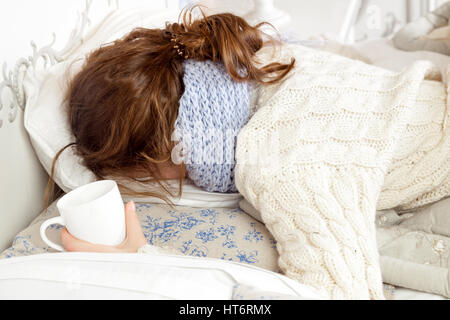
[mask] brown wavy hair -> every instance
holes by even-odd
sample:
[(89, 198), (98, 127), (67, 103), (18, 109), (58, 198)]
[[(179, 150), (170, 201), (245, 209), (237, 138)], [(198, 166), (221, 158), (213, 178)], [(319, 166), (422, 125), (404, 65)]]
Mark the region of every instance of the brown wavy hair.
[[(285, 77), (294, 66), (294, 58), (288, 65), (274, 62), (259, 68), (255, 55), (268, 41), (275, 42), (259, 29), (265, 22), (252, 27), (241, 17), (228, 13), (224, 13), (206, 16), (200, 8), (200, 18), (193, 19), (193, 11), (197, 6), (182, 12), (178, 23), (167, 23), (164, 29), (137, 28), (122, 38), (102, 46), (88, 55), (82, 68), (69, 83), (66, 95), (67, 112), (71, 130), (75, 138), (75, 143), (65, 147), (55, 157), (46, 194), (47, 204), (49, 195), (53, 190), (54, 167), (59, 155), (68, 147), (74, 145), (78, 154), (82, 157), (85, 166), (91, 170), (100, 180), (113, 176), (137, 181), (136, 171), (144, 173), (148, 178), (139, 182), (157, 181), (166, 194), (158, 194), (149, 192), (138, 193), (121, 184), (121, 192), (138, 196), (155, 196), (167, 200), (168, 189), (163, 185), (158, 166), (170, 162), (173, 145), (171, 138), (178, 112), (179, 101), (184, 91), (182, 65), (185, 58), (202, 61), (209, 60), (222, 62), (230, 76), (236, 81), (252, 81), (262, 84), (276, 83)], [(180, 192), (184, 174), (184, 167), (180, 164)]]

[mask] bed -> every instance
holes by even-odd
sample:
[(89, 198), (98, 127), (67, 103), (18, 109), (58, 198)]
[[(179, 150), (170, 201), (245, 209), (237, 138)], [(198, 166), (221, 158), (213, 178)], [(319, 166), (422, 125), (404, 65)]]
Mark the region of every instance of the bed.
[[(179, 6), (167, 1), (164, 9), (149, 6), (121, 9), (114, 3), (108, 14), (96, 25), (86, 30), (91, 1), (86, 1), (86, 11), (81, 14), (77, 32), (73, 33), (67, 46), (60, 52), (54, 51), (51, 46), (36, 48), (31, 59), (20, 59), (10, 74), (4, 66), (4, 80), (0, 85), (0, 146), (10, 152), (0, 158), (1, 175), (0, 180), (1, 207), (0, 227), (0, 299), (108, 298), (165, 299), (322, 299), (314, 289), (280, 275), (278, 271), (276, 243), (262, 223), (239, 208), (239, 196), (208, 202), (203, 200), (193, 203), (179, 202), (173, 207), (153, 201), (137, 201), (137, 211), (147, 239), (151, 245), (172, 248), (173, 254), (129, 255), (105, 255), (81, 253), (56, 253), (42, 242), (39, 235), (40, 224), (45, 220), (58, 214), (54, 203), (44, 211), (39, 209), (49, 170), (42, 165), (42, 156), (36, 151), (24, 125), (27, 99), (30, 95), (30, 74), (36, 69), (59, 63), (81, 44), (89, 43), (99, 29), (108, 30), (110, 36), (122, 34), (138, 25), (151, 26), (160, 25), (169, 20), (177, 20)], [(371, 63), (393, 69), (405, 66), (408, 60), (397, 57), (394, 63), (387, 53), (391, 47), (389, 40), (383, 39), (376, 42), (369, 42), (350, 47), (329, 41), (326, 49), (339, 53), (356, 54), (369, 59)], [(392, 299), (443, 299), (443, 297), (392, 286), (385, 284), (385, 297)], [(341, 40), (345, 40), (358, 11), (358, 2), (348, 0), (348, 7), (343, 11), (344, 23), (340, 27)], [(256, 11), (263, 19), (267, 12), (257, 7), (243, 13), (257, 20)], [(51, 240), (59, 242), (59, 226), (52, 226), (47, 233)], [(446, 68), (447, 56), (438, 56), (442, 69)], [(132, 274), (147, 275), (147, 281), (139, 281)], [(197, 193), (195, 187), (191, 186), (186, 192)], [(275, 20), (283, 27), (286, 19)], [(26, 285), (29, 291), (19, 290)], [(373, 48), (385, 48), (378, 51)]]

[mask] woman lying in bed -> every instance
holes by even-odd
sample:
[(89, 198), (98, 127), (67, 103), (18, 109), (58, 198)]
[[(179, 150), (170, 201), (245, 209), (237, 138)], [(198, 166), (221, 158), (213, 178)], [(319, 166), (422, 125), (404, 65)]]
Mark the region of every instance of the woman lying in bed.
[[(180, 189), (184, 179), (189, 178), (208, 191), (217, 192), (237, 192), (233, 176), (234, 166), (233, 161), (229, 164), (206, 165), (202, 163), (186, 165), (178, 160), (175, 154), (177, 144), (173, 137), (175, 124), (186, 133), (201, 136), (202, 132), (187, 132), (180, 126), (188, 122), (205, 122), (206, 126), (214, 125), (220, 135), (223, 129), (231, 129), (233, 134), (227, 143), (233, 143), (237, 133), (249, 119), (251, 83), (267, 84), (281, 81), (294, 66), (294, 59), (290, 64), (272, 63), (261, 68), (256, 66), (255, 55), (264, 45), (263, 34), (258, 27), (251, 27), (241, 18), (231, 14), (221, 14), (190, 22), (190, 12), (185, 12), (183, 24), (168, 24), (165, 29), (136, 29), (124, 37), (93, 52), (89, 55), (82, 71), (75, 76), (67, 93), (69, 120), (76, 139), (76, 145), (86, 164), (100, 179), (110, 176), (161, 184), (161, 194), (145, 194), (166, 199), (169, 192), (164, 185), (164, 179), (180, 179)], [(63, 244), (68, 251), (133, 252), (146, 243), (136, 216), (133, 202), (126, 206), (129, 239), (117, 248), (94, 245), (75, 239), (64, 229), (61, 236)], [(204, 171), (215, 172), (214, 181), (200, 177)], [(234, 160), (234, 146), (230, 145), (226, 151)], [(198, 78), (205, 82), (213, 92), (201, 87)], [(199, 145), (195, 155), (203, 151), (205, 147)], [(185, 92), (187, 80), (190, 92)], [(209, 99), (219, 99), (211, 104)], [(183, 118), (178, 111), (183, 108)], [(219, 86), (215, 81), (219, 81), (224, 87)], [(217, 176), (218, 171), (225, 176)]]
[[(450, 143), (445, 88), (442, 83), (423, 79), (433, 74), (427, 64), (419, 64), (402, 73), (396, 73), (342, 57), (299, 46), (280, 44), (282, 54), (277, 59), (270, 53), (275, 46), (258, 28), (249, 25), (241, 18), (231, 14), (220, 14), (192, 20), (188, 11), (182, 23), (168, 24), (165, 29), (137, 29), (120, 39), (89, 54), (82, 70), (71, 81), (67, 96), (69, 121), (76, 140), (76, 147), (85, 164), (100, 179), (113, 177), (161, 184), (161, 194), (148, 194), (167, 199), (166, 179), (180, 179), (180, 193), (183, 179), (188, 178), (207, 191), (225, 193), (239, 191), (260, 212), (265, 223), (277, 241), (281, 268), (287, 275), (324, 290), (331, 297), (382, 298), (381, 283), (373, 222), (376, 209), (394, 208), (411, 209), (443, 198), (450, 194)], [(64, 246), (70, 251), (135, 252), (146, 243), (136, 216), (133, 202), (126, 206), (127, 240), (118, 247), (97, 246), (75, 239), (65, 229), (61, 235)], [(267, 166), (257, 161), (270, 159)], [(123, 192), (133, 192), (123, 186)]]

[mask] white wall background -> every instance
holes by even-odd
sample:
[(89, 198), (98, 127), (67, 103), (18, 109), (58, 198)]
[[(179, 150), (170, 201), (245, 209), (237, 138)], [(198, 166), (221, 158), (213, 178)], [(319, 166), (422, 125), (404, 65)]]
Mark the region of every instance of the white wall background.
[[(82, 11), (85, 6), (85, 0), (0, 0), (0, 64), (6, 61), (11, 67), (20, 56), (28, 56), (31, 52), (30, 41), (34, 40), (39, 47), (51, 42), (53, 31), (56, 35), (56, 48), (62, 47), (65, 43), (68, 34), (75, 24), (77, 19), (76, 13)], [(380, 36), (388, 29), (392, 19), (396, 22), (395, 28), (397, 29), (407, 21), (418, 17), (423, 9), (436, 7), (447, 0), (364, 0), (367, 4), (355, 31), (355, 38), (361, 40)], [(315, 32), (334, 31), (339, 23), (350, 0), (275, 0), (275, 4), (280, 8), (288, 12), (293, 17), (289, 30), (294, 30), (298, 35), (305, 37)], [(186, 3), (190, 0), (120, 0), (120, 6), (125, 7), (150, 4), (156, 8), (163, 8), (167, 6), (178, 7), (179, 3)], [(205, 4), (227, 8), (235, 8), (239, 11), (251, 8), (254, 0), (202, 0)], [(108, 0), (94, 0), (92, 7), (93, 16), (98, 17), (108, 12)], [(109, 0), (114, 4), (116, 0)], [(332, 8), (328, 4), (333, 4)]]
[[(31, 52), (30, 40), (34, 40), (39, 48), (51, 42), (52, 40), (52, 33), (56, 33), (56, 43), (55, 48), (62, 48), (66, 43), (68, 36), (75, 25), (77, 21), (77, 12), (82, 12), (85, 7), (85, 0), (0, 0), (0, 63), (7, 62), (11, 67), (20, 56), (28, 56)], [(152, 3), (150, 4), (156, 8), (163, 8), (169, 5), (177, 5), (178, 0), (120, 0), (120, 8)], [(91, 10), (93, 14), (91, 16), (98, 18), (108, 13), (111, 7), (108, 6), (108, 0), (94, 0), (92, 4)], [(114, 7), (115, 0), (110, 2)], [(94, 19), (93, 23), (98, 21)]]
[[(356, 2), (362, 5), (358, 21), (355, 27), (353, 35), (353, 39), (358, 40), (365, 40), (374, 38), (390, 36), (408, 22), (416, 19), (425, 13), (448, 1), (449, 0), (335, 0), (274, 0), (275, 6), (290, 14), (292, 18), (290, 25), (280, 30), (294, 34), (298, 37), (305, 39), (312, 35), (316, 35), (322, 33), (327, 33), (333, 36), (338, 36), (346, 13), (349, 7)], [(223, 10), (230, 10), (236, 13), (244, 13), (252, 8), (252, 0), (229, 0), (225, 1), (215, 0), (197, 0), (207, 6), (214, 6), (219, 7)]]
[[(279, 31), (283, 32), (301, 39), (307, 39), (311, 36), (323, 33), (334, 33), (338, 35), (349, 8), (352, 3), (358, 2), (358, 0), (273, 0), (275, 7), (282, 10), (290, 15), (292, 21), (287, 25), (278, 26), (277, 11), (269, 12), (264, 18), (275, 25)], [(200, 3), (209, 7), (212, 6), (218, 7), (224, 11), (231, 11), (236, 14), (243, 15), (250, 10), (254, 10), (254, 1), (250, 0), (229, 0), (225, 1), (209, 0), (199, 0)], [(273, 22), (270, 18), (274, 18)]]
[(360, 18), (356, 25), (355, 32), (355, 41), (361, 41), (378, 37), (386, 37), (391, 36), (397, 31), (406, 23), (413, 21), (427, 12), (431, 11), (449, 0), (363, 0), (363, 7), (361, 11)]

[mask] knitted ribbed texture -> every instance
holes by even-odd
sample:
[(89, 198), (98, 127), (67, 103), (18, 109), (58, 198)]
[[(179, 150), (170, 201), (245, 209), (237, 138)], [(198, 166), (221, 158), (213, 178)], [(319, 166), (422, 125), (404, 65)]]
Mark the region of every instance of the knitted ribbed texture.
[[(424, 80), (420, 87), (411, 118), (407, 122), (407, 127), (393, 156), (393, 161), (388, 170), (377, 205), (378, 210), (394, 208), (407, 211), (432, 203), (450, 195), (450, 109), (447, 104), (448, 99), (447, 94), (448, 89), (446, 84), (442, 82), (441, 75), (436, 74), (436, 81)], [(328, 41), (321, 49), (327, 51), (340, 54), (352, 59), (357, 59), (365, 62), (368, 60), (353, 51), (347, 49), (342, 45)], [(446, 79), (450, 79), (450, 67), (448, 67)]]
[(377, 205), (379, 210), (397, 207), (401, 210), (408, 210), (434, 202), (450, 195), (450, 113), (447, 103), (446, 85), (441, 82), (431, 81), (422, 81), (412, 115), (408, 120), (406, 129), (399, 142), (394, 154), (393, 161), (388, 170)]
[(236, 136), (249, 119), (251, 86), (249, 82), (236, 82), (227, 73), (223, 64), (210, 61), (204, 61), (186, 60), (183, 65), (184, 75), (183, 79), (185, 88), (184, 94), (180, 100), (179, 114), (175, 124), (176, 137), (181, 140), (183, 161), (186, 165), (189, 178), (198, 186), (210, 192), (237, 192), (234, 179)]
[[(374, 223), (377, 200), (395, 151), (411, 117), (420, 85), (427, 73), (431, 72), (431, 63), (420, 61), (402, 73), (396, 73), (335, 55), (298, 46), (286, 46), (282, 57), (288, 59), (294, 55), (297, 62), (295, 70), (280, 86), (261, 88), (255, 114), (241, 132), (238, 138), (236, 154), (237, 160), (235, 175), (238, 190), (261, 214), (263, 220), (275, 238), (280, 256), (278, 265), (286, 275), (318, 289), (326, 296), (333, 299), (384, 299)], [(262, 61), (270, 60), (267, 50), (262, 50), (259, 55)]]

